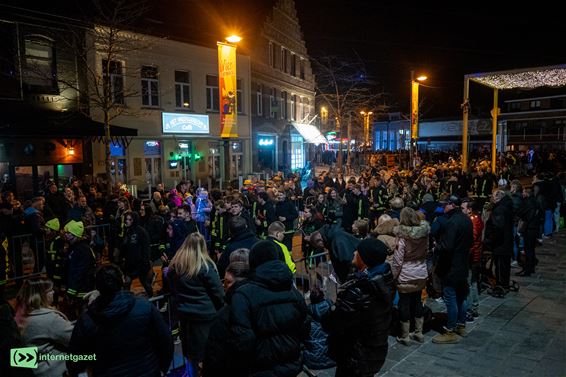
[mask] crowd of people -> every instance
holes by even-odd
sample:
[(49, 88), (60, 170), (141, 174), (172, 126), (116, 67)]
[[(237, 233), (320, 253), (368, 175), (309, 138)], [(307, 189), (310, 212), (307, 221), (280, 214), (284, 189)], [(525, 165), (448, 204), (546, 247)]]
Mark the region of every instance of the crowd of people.
[[(399, 344), (424, 343), (423, 290), (443, 298), (447, 311), (447, 324), (431, 341), (438, 344), (455, 343), (466, 334), (466, 324), (479, 317), (479, 291), (487, 281), (490, 293), (500, 297), (515, 289), (511, 269), (520, 267), (515, 276), (534, 275), (537, 266), (536, 247), (559, 230), (564, 217), (565, 174), (538, 170), (531, 178), (515, 177), (507, 167), (495, 174), (484, 164), (471, 174), (463, 173), (456, 160), (424, 164), (412, 171), (386, 167), (378, 157), (355, 178), (324, 171), (303, 183), (303, 177), (279, 173), (268, 181), (246, 180), (240, 189), (207, 190), (184, 180), (168, 191), (159, 184), (148, 199), (135, 198), (119, 183), (114, 192), (104, 196), (96, 185), (84, 186), (78, 178), (62, 189), (52, 182), (47, 193), (20, 204), (11, 192), (2, 193), (0, 204), (0, 292), (5, 296), (8, 278), (23, 273), (14, 237), (26, 233), (35, 243), (37, 277), (17, 281), (18, 291), (13, 308), (2, 301), (1, 312), (8, 347), (38, 345), (39, 353), (96, 354), (96, 361), (40, 362), (33, 373), (40, 376), (75, 376), (87, 369), (95, 376), (158, 376), (169, 371), (176, 336), (181, 344), (186, 376), (297, 376), (305, 366), (314, 370), (336, 366), (336, 376), (374, 376), (385, 362), (392, 325)], [(331, 302), (321, 282), (302, 287), (296, 278), (298, 270), (329, 262), (332, 280), (338, 284), (337, 297)], [(22, 376), (29, 371), (1, 365), (1, 376)], [(156, 294), (171, 298), (159, 309), (147, 299)], [(138, 279), (146, 294), (135, 296), (131, 291), (132, 281)], [(294, 236), (301, 232), (300, 258), (296, 258)], [(162, 275), (161, 287), (155, 284), (158, 271)], [(107, 228), (104, 238), (98, 230)]]

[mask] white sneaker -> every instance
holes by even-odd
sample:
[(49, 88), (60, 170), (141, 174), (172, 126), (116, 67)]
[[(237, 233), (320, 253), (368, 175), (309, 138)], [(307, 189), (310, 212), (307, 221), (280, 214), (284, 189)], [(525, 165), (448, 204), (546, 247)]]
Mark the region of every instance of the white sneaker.
[(517, 261), (515, 259), (513, 262), (512, 260), (511, 267), (514, 268), (518, 268), (520, 267)]

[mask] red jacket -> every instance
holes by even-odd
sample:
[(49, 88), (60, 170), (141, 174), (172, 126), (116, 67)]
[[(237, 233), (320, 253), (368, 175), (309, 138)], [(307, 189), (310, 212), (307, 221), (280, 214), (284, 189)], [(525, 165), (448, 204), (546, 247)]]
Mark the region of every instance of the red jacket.
[(472, 246), (470, 250), (470, 263), (481, 263), (482, 245), (482, 236), (484, 225), (482, 220), (480, 216), (474, 214), (470, 216), (473, 226), (473, 242)]

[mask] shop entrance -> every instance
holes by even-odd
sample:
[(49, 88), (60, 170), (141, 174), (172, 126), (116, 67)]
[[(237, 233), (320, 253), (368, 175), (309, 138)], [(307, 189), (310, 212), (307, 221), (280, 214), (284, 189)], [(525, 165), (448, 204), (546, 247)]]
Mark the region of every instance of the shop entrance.
[(275, 155), (276, 151), (276, 145), (275, 136), (271, 135), (259, 135), (257, 140), (258, 152), (258, 168), (260, 171), (269, 170), (272, 172), (276, 171), (276, 159)]

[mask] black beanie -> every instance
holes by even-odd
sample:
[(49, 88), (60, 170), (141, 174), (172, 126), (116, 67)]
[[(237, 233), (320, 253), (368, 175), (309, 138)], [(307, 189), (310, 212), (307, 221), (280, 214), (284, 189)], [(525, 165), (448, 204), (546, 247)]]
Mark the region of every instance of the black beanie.
[(255, 269), (262, 264), (274, 260), (278, 260), (279, 254), (278, 248), (275, 243), (266, 240), (262, 240), (257, 242), (251, 247), (249, 255), (249, 266), (251, 271)]
[(376, 266), (385, 262), (387, 254), (387, 246), (381, 241), (374, 238), (366, 238), (360, 242), (357, 248), (358, 253), (365, 265), (370, 268)]

